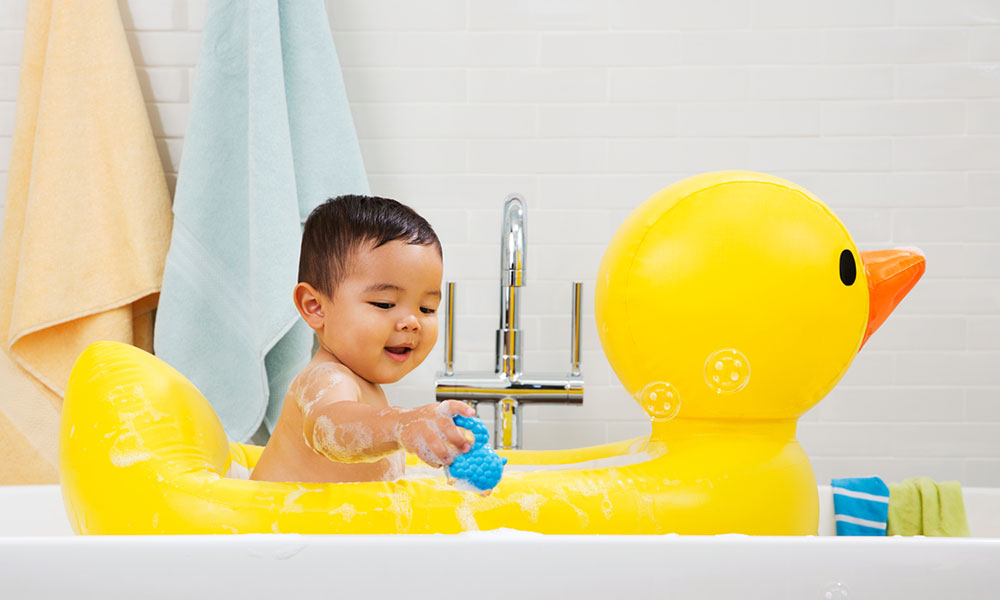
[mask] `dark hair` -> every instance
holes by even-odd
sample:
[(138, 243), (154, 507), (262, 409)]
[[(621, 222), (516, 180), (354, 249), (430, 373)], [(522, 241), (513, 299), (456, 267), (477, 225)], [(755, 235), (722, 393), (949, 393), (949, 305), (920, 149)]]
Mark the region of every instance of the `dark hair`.
[(344, 195), (326, 200), (312, 211), (305, 222), (300, 253), (298, 281), (308, 283), (328, 297), (332, 297), (334, 291), (346, 275), (352, 255), (365, 243), (371, 243), (374, 249), (392, 241), (401, 240), (409, 244), (434, 245), (441, 256), (441, 243), (429, 223), (412, 209), (395, 200), (376, 196)]

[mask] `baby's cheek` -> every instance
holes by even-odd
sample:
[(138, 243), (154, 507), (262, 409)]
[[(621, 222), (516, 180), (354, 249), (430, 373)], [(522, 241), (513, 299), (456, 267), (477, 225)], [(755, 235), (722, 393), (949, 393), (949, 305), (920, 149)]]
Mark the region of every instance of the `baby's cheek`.
[(438, 319), (436, 315), (428, 318), (425, 324), (424, 338), (429, 346), (433, 346), (437, 340), (438, 332)]
[(429, 354), (432, 348), (432, 344), (423, 344), (416, 349), (414, 359), (414, 367), (419, 364), (423, 362)]

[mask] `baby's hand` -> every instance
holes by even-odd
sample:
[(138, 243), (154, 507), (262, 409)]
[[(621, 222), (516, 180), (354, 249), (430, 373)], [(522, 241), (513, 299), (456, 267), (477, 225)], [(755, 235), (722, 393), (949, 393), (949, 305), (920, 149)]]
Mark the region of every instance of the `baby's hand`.
[(471, 444), (464, 435), (464, 431), (455, 425), (452, 419), (455, 415), (474, 416), (475, 410), (461, 401), (448, 400), (438, 404), (430, 404), (402, 413), (396, 426), (396, 438), (400, 445), (429, 465), (436, 468), (451, 464), (456, 456), (469, 450)]
[(508, 459), (497, 454), (489, 444), (489, 432), (480, 419), (461, 416), (456, 416), (453, 421), (464, 430), (473, 435), (473, 449), (455, 458), (451, 465), (444, 469), (449, 482), (461, 489), (472, 491), (484, 496), (489, 495), (499, 482)]

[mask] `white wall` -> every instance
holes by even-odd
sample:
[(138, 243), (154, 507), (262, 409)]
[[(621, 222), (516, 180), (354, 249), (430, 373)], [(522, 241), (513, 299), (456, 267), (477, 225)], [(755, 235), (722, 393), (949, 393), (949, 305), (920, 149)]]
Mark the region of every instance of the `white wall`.
[[(620, 388), (601, 351), (593, 322), (593, 279), (603, 248), (628, 211), (654, 191), (685, 176), (706, 170), (745, 168), (775, 173), (808, 187), (838, 213), (863, 249), (917, 244), (927, 253), (928, 273), (858, 357), (844, 381), (800, 424), (800, 439), (813, 459), (818, 477), (878, 474), (892, 481), (918, 475), (1000, 487), (1000, 174), (1000, 3), (993, 0), (710, 0), (327, 0), (327, 4), (373, 191), (408, 202), (433, 222), (446, 247), (446, 278), (458, 280), (458, 369), (491, 369), (497, 315), (500, 209), (505, 194), (519, 190), (529, 201), (529, 270), (523, 319), (527, 369), (564, 369), (568, 361), (570, 280), (585, 280), (584, 370), (587, 384), (585, 406), (526, 408), (527, 447), (565, 447), (613, 440), (646, 432), (644, 414)], [(173, 185), (182, 145), (207, 0), (122, 0), (121, 8), (164, 163)], [(0, 169), (8, 164), (26, 0), (0, 2)], [(434, 372), (441, 364), (441, 349), (389, 394), (405, 405), (431, 401)]]

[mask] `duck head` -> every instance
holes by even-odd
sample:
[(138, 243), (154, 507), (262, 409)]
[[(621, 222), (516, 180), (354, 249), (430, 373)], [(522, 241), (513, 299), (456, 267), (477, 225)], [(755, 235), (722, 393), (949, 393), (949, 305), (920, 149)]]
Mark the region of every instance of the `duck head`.
[(822, 399), (844, 374), (857, 353), (924, 273), (925, 261), (921, 252), (912, 248), (859, 252), (844, 225), (825, 205), (800, 186), (772, 176), (747, 172), (723, 172), (698, 175), (661, 190), (636, 209), (615, 234), (602, 260), (596, 284), (595, 313), (602, 346), (622, 384), (654, 420), (685, 419), (795, 419)]

